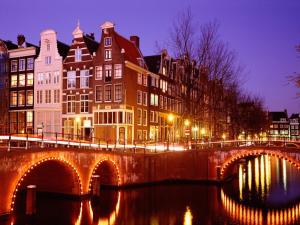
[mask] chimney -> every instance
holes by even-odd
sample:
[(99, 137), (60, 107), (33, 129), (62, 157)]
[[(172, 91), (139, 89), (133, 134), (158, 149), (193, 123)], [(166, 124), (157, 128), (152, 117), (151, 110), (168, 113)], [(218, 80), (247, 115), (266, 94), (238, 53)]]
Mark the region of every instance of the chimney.
[(130, 36), (130, 41), (134, 43), (137, 48), (139, 48), (139, 46), (140, 40), (138, 36)]
[(17, 41), (18, 47), (26, 47), (24, 46), (25, 40), (25, 36), (21, 34), (20, 33), (17, 37)]
[(95, 40), (95, 38), (94, 33), (89, 33), (91, 34), (87, 34), (86, 36), (93, 40)]

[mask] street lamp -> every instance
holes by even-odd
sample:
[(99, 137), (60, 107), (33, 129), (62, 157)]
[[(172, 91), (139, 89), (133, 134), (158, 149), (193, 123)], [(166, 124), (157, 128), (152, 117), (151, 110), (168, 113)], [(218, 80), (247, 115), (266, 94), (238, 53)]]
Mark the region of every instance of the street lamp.
[(187, 119), (185, 119), (184, 124), (187, 128), (190, 124), (190, 121)]

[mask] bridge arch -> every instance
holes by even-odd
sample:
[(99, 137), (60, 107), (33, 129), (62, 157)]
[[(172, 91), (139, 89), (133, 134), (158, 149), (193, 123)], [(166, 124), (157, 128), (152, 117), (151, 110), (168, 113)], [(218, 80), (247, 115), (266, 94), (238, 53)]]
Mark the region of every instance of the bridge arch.
[(99, 175), (100, 177), (100, 184), (102, 184), (112, 186), (119, 186), (121, 183), (120, 175), (120, 171), (116, 163), (110, 159), (103, 159), (99, 161), (94, 168), (89, 180), (89, 192), (91, 192), (92, 186), (93, 178), (95, 175)]
[[(67, 184), (69, 182), (74, 182), (69, 185), (75, 185), (70, 191), (70, 186), (64, 187), (61, 182), (59, 184), (63, 187), (60, 190), (62, 194), (71, 194), (82, 195), (83, 193), (81, 175), (72, 163), (62, 158), (56, 157), (49, 157), (38, 161), (28, 167), (19, 179), (14, 189), (11, 199), (11, 211), (14, 211), (17, 194), (20, 190), (24, 189), (24, 186), (28, 185), (28, 182), (33, 181), (37, 181), (36, 178), (41, 177), (39, 173), (42, 173), (48, 170), (50, 166), (52, 172), (53, 168), (55, 172), (59, 171), (61, 172), (56, 174), (61, 177), (58, 178), (63, 178), (64, 182), (63, 184)], [(38, 184), (37, 190), (40, 191)], [(44, 191), (44, 187), (40, 190)], [(59, 182), (62, 179), (58, 179)], [(57, 185), (58, 183), (56, 183), (53, 185)], [(46, 185), (42, 184), (41, 186)]]
[(287, 154), (289, 153), (278, 151), (280, 150), (267, 150), (263, 149), (265, 150), (254, 150), (238, 151), (238, 153), (236, 154), (232, 154), (226, 158), (220, 167), (220, 172), (221, 178), (222, 180), (226, 169), (235, 162), (239, 160), (250, 156), (254, 156), (267, 155), (275, 157), (286, 160), (298, 169), (300, 169), (300, 162), (292, 157)]

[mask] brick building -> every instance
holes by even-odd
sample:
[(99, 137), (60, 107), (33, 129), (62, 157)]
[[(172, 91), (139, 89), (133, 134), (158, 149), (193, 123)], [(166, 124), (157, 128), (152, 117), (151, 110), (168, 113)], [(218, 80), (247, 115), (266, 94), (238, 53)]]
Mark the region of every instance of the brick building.
[(279, 139), (284, 139), (289, 138), (289, 120), (288, 115), (286, 110), (278, 112), (269, 112), (268, 114), (269, 124), (269, 129), (268, 134), (269, 138), (274, 140)]
[(290, 123), (290, 139), (293, 140), (300, 140), (300, 114), (298, 113), (295, 113), (294, 115), (293, 113), (289, 119)]

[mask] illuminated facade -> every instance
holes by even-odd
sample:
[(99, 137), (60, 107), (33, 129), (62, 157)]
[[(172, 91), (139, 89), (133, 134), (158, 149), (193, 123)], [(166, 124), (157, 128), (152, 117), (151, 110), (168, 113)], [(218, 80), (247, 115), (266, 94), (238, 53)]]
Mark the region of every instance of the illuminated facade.
[(38, 51), (38, 47), (26, 42), (24, 35), (18, 35), (18, 48), (16, 49), (9, 50), (9, 125), (10, 123), (9, 132), (12, 133), (32, 133), (34, 130), (34, 114), (33, 107), (34, 103), (33, 99), (34, 91), (34, 60)]
[(35, 123), (34, 122), (35, 132), (39, 133), (43, 131), (45, 135), (49, 136), (55, 133), (61, 133), (62, 129), (62, 90), (62, 63), (70, 47), (61, 42), (57, 41), (57, 36), (55, 30), (46, 30), (41, 33), (40, 51), (39, 55), (35, 61), (34, 84), (34, 101)]

